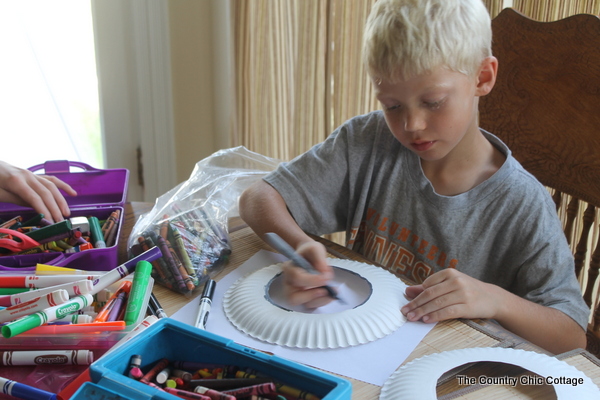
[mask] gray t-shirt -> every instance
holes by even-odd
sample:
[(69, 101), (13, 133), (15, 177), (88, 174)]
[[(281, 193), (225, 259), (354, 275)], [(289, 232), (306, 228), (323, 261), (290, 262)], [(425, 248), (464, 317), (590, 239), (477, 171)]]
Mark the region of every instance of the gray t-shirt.
[(513, 158), (509, 149), (496, 137), (482, 130), (487, 139), (507, 157), (502, 167), (491, 177), (466, 193), (454, 196), (438, 195), (422, 171), (419, 157), (399, 143), (390, 132), (380, 110), (348, 120), (324, 141), (288, 163), (283, 163), (264, 179), (282, 195), (291, 214), (303, 230), (318, 235), (340, 231), (347, 233), (347, 246), (396, 273), (403, 274), (414, 281), (421, 282), (429, 275), (445, 268), (454, 268), (482, 281), (495, 284), (530, 301), (561, 310), (586, 329), (589, 313), (574, 273), (574, 261), (555, 210), (555, 206), (547, 190)]

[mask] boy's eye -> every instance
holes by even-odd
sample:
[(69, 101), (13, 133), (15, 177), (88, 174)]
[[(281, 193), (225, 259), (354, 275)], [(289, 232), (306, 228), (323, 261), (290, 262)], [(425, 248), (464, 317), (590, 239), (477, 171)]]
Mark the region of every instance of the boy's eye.
[(390, 112), (400, 109), (401, 105), (395, 105), (390, 107), (384, 106), (386, 112)]
[(435, 110), (439, 109), (444, 102), (444, 100), (440, 100), (438, 101), (424, 101), (424, 105), (429, 108), (433, 110)]

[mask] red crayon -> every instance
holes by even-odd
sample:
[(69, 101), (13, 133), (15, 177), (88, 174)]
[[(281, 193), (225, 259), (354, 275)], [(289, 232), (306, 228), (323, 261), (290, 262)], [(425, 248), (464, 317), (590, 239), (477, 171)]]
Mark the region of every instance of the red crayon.
[(248, 397), (254, 395), (268, 395), (276, 393), (277, 389), (274, 383), (264, 383), (240, 388), (231, 390), (223, 391), (223, 393), (231, 395), (235, 397)]
[(194, 388), (194, 392), (197, 393), (210, 397), (213, 400), (236, 400), (236, 397), (216, 390), (201, 386), (198, 386)]
[(169, 362), (169, 360), (165, 358), (161, 360), (149, 371), (143, 376), (140, 380), (145, 383), (150, 383), (158, 373), (168, 366)]
[(195, 393), (179, 389), (169, 388), (170, 387), (166, 387), (162, 389), (168, 393), (172, 394), (183, 399), (192, 400), (212, 400), (210, 397)]

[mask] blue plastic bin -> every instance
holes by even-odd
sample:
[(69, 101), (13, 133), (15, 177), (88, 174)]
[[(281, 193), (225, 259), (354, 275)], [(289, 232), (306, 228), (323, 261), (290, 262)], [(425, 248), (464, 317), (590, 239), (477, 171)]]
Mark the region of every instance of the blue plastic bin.
[(231, 340), (171, 319), (165, 318), (154, 324), (129, 341), (92, 364), (90, 371), (92, 381), (102, 387), (127, 398), (136, 399), (154, 399), (177, 400), (177, 397), (144, 384), (127, 376), (130, 357), (136, 353), (142, 356), (142, 367), (152, 365), (164, 358), (174, 361), (185, 361), (231, 365), (254, 369), (273, 378), (274, 380), (313, 394), (324, 400), (351, 400), (351, 382), (339, 377), (279, 357), (266, 354), (235, 343)]

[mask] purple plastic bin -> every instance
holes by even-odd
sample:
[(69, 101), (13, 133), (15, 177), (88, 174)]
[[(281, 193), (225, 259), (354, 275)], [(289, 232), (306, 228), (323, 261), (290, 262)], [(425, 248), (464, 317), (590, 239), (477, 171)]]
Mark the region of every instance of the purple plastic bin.
[[(94, 216), (101, 220), (105, 220), (115, 210), (120, 209), (121, 213), (115, 243), (108, 248), (87, 250), (79, 253), (43, 253), (30, 255), (12, 256), (0, 256), (0, 271), (15, 270), (26, 271), (32, 269), (38, 263), (44, 263), (54, 265), (86, 270), (109, 271), (118, 265), (118, 244), (121, 234), (128, 183), (129, 173), (128, 169), (96, 169), (84, 163), (64, 160), (54, 160), (28, 168), (32, 172), (55, 176), (68, 184), (76, 190), (78, 195), (74, 197), (64, 195), (71, 210), (71, 217), (86, 216)], [(6, 220), (21, 214), (24, 220), (37, 215), (33, 209), (12, 204), (0, 202), (0, 218)]]

